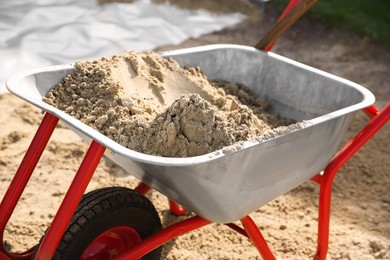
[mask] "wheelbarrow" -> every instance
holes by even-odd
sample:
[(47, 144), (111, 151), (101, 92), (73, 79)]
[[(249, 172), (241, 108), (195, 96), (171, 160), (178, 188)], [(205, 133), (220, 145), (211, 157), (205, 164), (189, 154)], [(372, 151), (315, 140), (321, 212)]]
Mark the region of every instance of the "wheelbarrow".
[[(212, 223), (222, 223), (250, 239), (264, 259), (276, 259), (249, 213), (310, 179), (320, 185), (318, 229), (318, 243), (315, 259), (325, 259), (328, 247), (331, 192), (332, 182), (339, 168), (361, 148), (390, 118), (390, 103), (380, 111), (373, 105), (375, 99), (373, 94), (364, 87), (344, 79), (275, 54), (247, 46), (233, 45), (209, 45), (161, 53), (162, 57), (172, 57), (182, 66), (188, 65), (200, 66), (209, 79), (222, 79), (247, 85), (256, 95), (270, 101), (269, 111), (299, 121), (306, 120), (306, 127), (270, 139), (244, 142), (239, 149), (229, 150), (224, 149), (199, 156), (184, 158), (169, 158), (143, 154), (124, 147), (60, 110), (42, 101), (42, 97), (57, 83), (73, 70), (73, 65), (54, 66), (15, 75), (6, 82), (10, 92), (45, 111), (43, 119), (0, 205), (0, 216), (1, 240), (6, 225), (51, 135), (60, 119), (72, 130), (83, 138), (90, 146), (52, 222), (39, 244), (23, 253), (11, 253), (0, 247), (0, 259), (49, 259), (53, 258), (72, 259), (76, 258), (87, 259), (159, 259), (163, 244), (178, 236)], [(133, 189), (125, 187), (108, 187), (83, 195), (103, 155), (111, 160), (141, 181), (139, 185)], [(196, 215), (162, 229), (160, 220), (152, 203), (144, 195), (152, 188), (169, 197), (171, 212), (181, 216), (187, 208)], [(373, 119), (339, 151), (339, 146), (346, 131), (356, 112), (362, 109)], [(243, 229), (232, 222), (242, 221)]]

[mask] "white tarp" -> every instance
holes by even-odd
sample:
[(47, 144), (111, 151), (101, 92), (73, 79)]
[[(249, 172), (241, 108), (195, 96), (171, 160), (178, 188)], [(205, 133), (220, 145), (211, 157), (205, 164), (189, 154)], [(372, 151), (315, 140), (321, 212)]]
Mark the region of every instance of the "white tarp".
[(79, 60), (119, 54), (131, 49), (143, 51), (170, 44), (178, 44), (188, 38), (195, 37), (238, 23), (245, 17), (241, 14), (217, 15), (204, 10), (181, 10), (171, 5), (159, 5), (152, 3), (148, 0), (138, 0), (131, 4), (114, 4), (98, 5), (95, 0), (15, 0), (11, 1), (0, 1), (0, 93), (6, 92), (4, 82), (11, 75), (28, 69), (53, 65), (71, 63)]

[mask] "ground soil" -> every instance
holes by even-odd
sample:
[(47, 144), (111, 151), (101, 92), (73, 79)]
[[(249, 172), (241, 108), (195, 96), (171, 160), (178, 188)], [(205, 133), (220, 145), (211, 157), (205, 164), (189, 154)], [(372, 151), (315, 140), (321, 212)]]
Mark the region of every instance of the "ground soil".
[[(390, 259), (390, 127), (388, 123), (342, 168), (336, 177), (333, 187), (332, 213), (328, 259)], [(376, 105), (381, 109), (390, 99), (390, 84), (388, 80), (390, 65), (390, 47), (375, 43), (350, 33), (312, 20), (305, 16), (287, 32), (283, 36), (273, 50), (274, 52), (353, 81), (370, 89), (377, 98)], [(51, 221), (88, 147), (72, 132), (60, 123), (46, 149), (5, 231), (5, 246), (14, 250), (19, 251), (36, 244)], [(316, 249), (318, 185), (312, 182), (306, 182), (293, 190), (274, 200), (251, 214), (277, 257), (281, 259), (310, 259)], [(0, 96), (0, 186), (0, 198), (4, 194), (42, 117), (40, 111), (10, 94)], [(219, 224), (214, 224), (180, 237), (165, 245), (163, 251), (164, 259), (260, 259), (259, 254), (248, 239)], [(278, 11), (268, 6), (262, 15), (251, 15), (249, 19), (235, 26), (194, 39), (188, 40), (178, 46), (166, 46), (158, 50), (164, 50), (215, 43), (233, 43), (253, 46), (278, 17)], [(127, 176), (123, 170), (107, 161), (103, 160), (97, 170), (87, 190), (116, 185), (133, 187), (138, 183), (131, 176)], [(163, 195), (154, 191), (149, 196), (158, 210), (164, 226), (179, 220), (168, 211), (168, 205)], [(361, 129), (369, 120), (363, 112), (358, 112), (345, 137), (345, 142)]]

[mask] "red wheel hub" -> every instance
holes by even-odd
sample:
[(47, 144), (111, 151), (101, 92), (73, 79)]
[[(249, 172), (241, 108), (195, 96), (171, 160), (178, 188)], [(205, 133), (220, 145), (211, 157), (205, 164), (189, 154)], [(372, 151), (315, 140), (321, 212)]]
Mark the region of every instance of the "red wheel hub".
[(130, 227), (124, 226), (120, 226), (107, 230), (96, 238), (86, 249), (83, 253), (80, 258), (82, 260), (89, 260), (93, 259), (98, 260), (104, 260), (109, 259), (122, 253), (128, 250), (141, 242), (141, 239), (137, 231)]

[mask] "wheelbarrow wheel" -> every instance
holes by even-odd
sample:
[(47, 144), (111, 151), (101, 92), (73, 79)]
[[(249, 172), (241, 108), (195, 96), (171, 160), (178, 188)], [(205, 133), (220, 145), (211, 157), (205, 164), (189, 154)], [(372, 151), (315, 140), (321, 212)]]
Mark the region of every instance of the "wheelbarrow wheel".
[[(110, 187), (96, 190), (84, 195), (58, 247), (53, 259), (110, 259), (136, 245), (146, 238), (162, 229), (161, 222), (157, 212), (153, 205), (146, 197), (139, 193), (130, 189), (121, 187)], [(162, 247), (159, 247), (143, 257), (142, 259), (160, 259)]]

